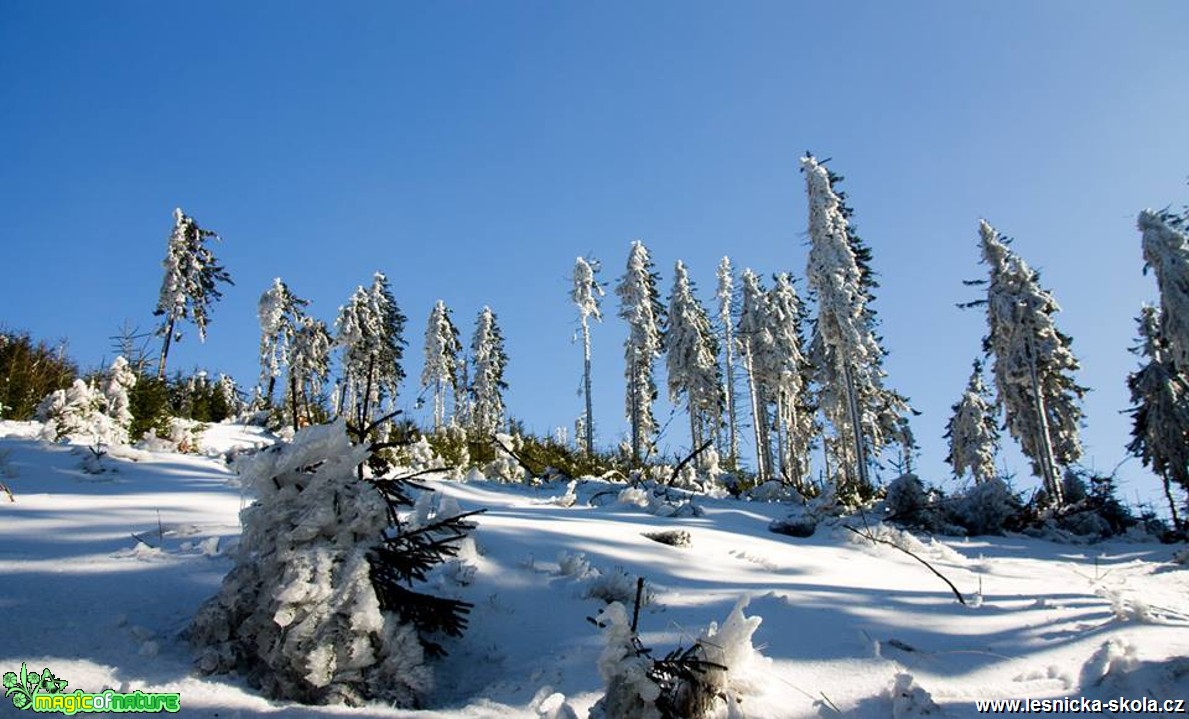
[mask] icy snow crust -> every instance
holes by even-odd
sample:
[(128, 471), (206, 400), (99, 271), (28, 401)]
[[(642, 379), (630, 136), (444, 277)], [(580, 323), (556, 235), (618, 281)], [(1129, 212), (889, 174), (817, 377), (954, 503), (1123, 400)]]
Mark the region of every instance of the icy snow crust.
[[(373, 704), (358, 708), (312, 707), (268, 700), (237, 674), (202, 676), (183, 632), (202, 603), (217, 594), (240, 538), (239, 511), (253, 499), (219, 452), (246, 451), (268, 440), (255, 430), (218, 424), (202, 437), (203, 456), (139, 451), (112, 458), (104, 475), (85, 475), (71, 447), (39, 442), (32, 424), (0, 422), (0, 453), (16, 502), (0, 501), (0, 606), (4, 611), (0, 671), (49, 667), (73, 689), (181, 692), (182, 716), (300, 718), (320, 716), (448, 718), (585, 717), (605, 690), (599, 662), (607, 647), (607, 634), (587, 621), (605, 607), (590, 587), (602, 577), (644, 576), (653, 599), (640, 611), (640, 638), (658, 656), (696, 641), (713, 622), (723, 622), (717, 633), (755, 631), (750, 640), (763, 656), (750, 658), (735, 715), (762, 719), (844, 716), (866, 719), (921, 716), (974, 717), (974, 699), (1072, 696), (1189, 698), (1189, 569), (1171, 562), (1177, 547), (1120, 541), (1088, 546), (1062, 545), (1021, 537), (937, 541), (886, 531), (932, 563), (966, 595), (969, 606), (960, 606), (943, 584), (901, 551), (860, 540), (829, 519), (807, 540), (771, 533), (767, 525), (790, 514), (788, 505), (695, 498), (701, 516), (660, 517), (637, 502), (618, 502), (619, 488), (592, 479), (576, 482), (569, 503), (565, 483), (534, 488), (483, 481), (428, 483), (464, 510), (487, 507), (474, 534), (477, 551), (464, 557), (474, 571), (445, 570), (432, 580), (475, 605), (464, 639), (446, 643), (451, 655), (434, 666), (436, 685), (420, 712)], [(689, 532), (689, 546), (668, 546), (642, 535), (672, 529)], [(730, 617), (739, 599), (749, 599), (746, 614), (762, 623), (742, 625)]]

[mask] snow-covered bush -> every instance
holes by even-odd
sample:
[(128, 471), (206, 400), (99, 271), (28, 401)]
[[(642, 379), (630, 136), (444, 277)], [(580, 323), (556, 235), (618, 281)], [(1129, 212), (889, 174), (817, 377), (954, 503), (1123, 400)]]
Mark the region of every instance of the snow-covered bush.
[(884, 691), (884, 696), (891, 701), (892, 719), (916, 719), (920, 717), (937, 717), (943, 715), (941, 708), (934, 702), (930, 693), (918, 685), (914, 677), (907, 673), (897, 673), (890, 686)]
[(923, 527), (933, 524), (936, 507), (932, 493), (927, 490), (921, 480), (913, 474), (903, 474), (895, 479), (887, 486), (884, 504), (888, 518), (910, 526)]
[(107, 414), (108, 401), (104, 394), (82, 379), (76, 379), (68, 390), (56, 390), (45, 397), (37, 408), (37, 417), (45, 423), (41, 435), (42, 439), (49, 441), (67, 440), (97, 446), (127, 443), (127, 426), (121, 426), (118, 421)]
[(755, 664), (763, 660), (750, 641), (762, 619), (758, 617), (747, 617), (742, 613), (748, 602), (744, 599), (737, 603), (721, 627), (712, 623), (689, 649), (677, 648), (661, 659), (653, 658), (632, 628), (627, 609), (618, 602), (610, 604), (600, 612), (596, 622), (606, 630), (606, 646), (599, 660), (599, 671), (606, 685), (605, 695), (590, 710), (590, 719), (699, 719), (716, 716), (725, 703), (728, 716), (738, 716), (737, 706), (745, 696), (759, 689), (759, 683), (753, 679)]
[(526, 480), (526, 471), (517, 459), (507, 451), (518, 452), (523, 448), (523, 441), (519, 435), (496, 432), (494, 436), (497, 441), (495, 445), (495, 458), (485, 467), (485, 474), (488, 479), (504, 482), (519, 482)]
[(965, 492), (954, 497), (947, 505), (947, 519), (952, 523), (964, 528), (969, 535), (1002, 534), (1022, 509), (1022, 503), (1001, 478), (993, 477), (984, 481), (976, 483)]
[(269, 696), (311, 703), (360, 703), (373, 699), (413, 707), (433, 686), (432, 672), (426, 661), (427, 652), (442, 649), (425, 638), (430, 632), (460, 633), (469, 604), (414, 593), (408, 586), (449, 553), (463, 526), (458, 517), (440, 519), (444, 509), (427, 505), (415, 513), (421, 523), (415, 532), (394, 523), (394, 504), (413, 504), (394, 480), (360, 481), (354, 472), (368, 458), (368, 447), (350, 445), (342, 419), (335, 423), (301, 429), (291, 444), (275, 446), (245, 459), (238, 469), (260, 498), (242, 512), (243, 531), (237, 564), (224, 580), (220, 593), (202, 606), (190, 626), (190, 639), (199, 652), (197, 666), (206, 673), (240, 670)]

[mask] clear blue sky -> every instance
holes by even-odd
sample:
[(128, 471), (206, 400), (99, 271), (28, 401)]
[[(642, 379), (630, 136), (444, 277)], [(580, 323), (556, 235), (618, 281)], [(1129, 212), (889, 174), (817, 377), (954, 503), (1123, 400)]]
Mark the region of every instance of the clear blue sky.
[[(249, 385), (258, 373), (256, 300), (279, 275), (328, 322), (355, 286), (383, 269), (409, 319), (407, 374), (417, 379), (424, 322), (435, 299), (446, 300), (467, 335), (484, 303), (496, 310), (507, 338), (510, 411), (538, 432), (569, 425), (580, 412), (580, 352), (567, 281), (575, 255), (594, 254), (611, 282), (621, 273), (630, 239), (643, 239), (654, 255), (667, 296), (674, 261), (683, 259), (708, 300), (721, 255), (759, 271), (805, 273), (806, 201), (796, 159), (809, 148), (845, 177), (861, 234), (874, 250), (890, 384), (913, 399), (926, 479), (945, 478), (943, 429), (980, 347), (984, 318), (954, 305), (977, 295), (960, 280), (978, 277), (976, 220), (984, 216), (1010, 237), (1063, 305), (1058, 324), (1074, 337), (1087, 397), (1086, 462), (1108, 471), (1123, 458), (1128, 429), (1125, 382), (1138, 306), (1155, 298), (1154, 279), (1142, 276), (1137, 211), (1189, 201), (1188, 5), (1183, 2), (830, 3), (576, 2), (327, 3), (275, 2), (0, 2), (0, 241), (3, 247), (0, 323), (47, 339), (68, 338), (71, 352), (85, 367), (110, 358), (109, 337), (125, 319), (149, 330), (173, 208), (179, 206), (226, 240), (215, 249), (237, 282), (214, 311), (208, 342), (200, 345), (192, 328), (171, 356), (171, 367), (227, 371)], [(622, 325), (611, 302), (594, 334), (596, 413), (601, 444), (622, 437)], [(1120, 470), (1126, 493), (1151, 495), (1156, 481), (1133, 461)], [(664, 444), (675, 453), (687, 442), (676, 420)], [(419, 389), (409, 381), (401, 402), (410, 406)], [(1024, 465), (1009, 452), (1008, 465), (1026, 475)]]

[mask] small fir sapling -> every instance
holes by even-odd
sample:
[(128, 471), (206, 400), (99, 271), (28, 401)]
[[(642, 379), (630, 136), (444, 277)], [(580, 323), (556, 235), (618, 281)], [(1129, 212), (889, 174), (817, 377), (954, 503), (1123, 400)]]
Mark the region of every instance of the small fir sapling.
[(413, 522), (402, 516), (414, 506), (411, 485), (404, 479), (358, 478), (357, 469), (373, 450), (368, 444), (351, 445), (343, 419), (332, 424), (303, 428), (289, 445), (278, 445), (244, 459), (238, 470), (259, 496), (242, 514), (244, 529), (236, 567), (227, 575), (218, 594), (201, 606), (190, 627), (190, 639), (198, 651), (197, 667), (205, 673), (239, 671), (269, 696), (316, 704), (343, 703), (357, 705), (375, 699), (406, 707), (416, 706), (433, 687), (433, 673), (426, 659), (444, 651), (440, 636), (459, 636), (466, 627), (467, 603), (418, 591), (431, 569), (457, 553), (459, 544), (473, 526), (466, 514), (424, 516)]

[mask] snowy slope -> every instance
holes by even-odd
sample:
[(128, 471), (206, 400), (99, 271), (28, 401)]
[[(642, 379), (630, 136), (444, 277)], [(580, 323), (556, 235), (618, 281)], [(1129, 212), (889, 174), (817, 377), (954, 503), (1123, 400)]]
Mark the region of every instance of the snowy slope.
[[(469, 559), (474, 574), (439, 574), (440, 588), (475, 603), (468, 634), (437, 667), (438, 685), (429, 710), (313, 708), (265, 700), (234, 676), (200, 677), (191, 670), (192, 653), (181, 634), (197, 606), (215, 591), (228, 569), (245, 495), (219, 453), (269, 441), (254, 430), (226, 425), (211, 428), (202, 442), (213, 457), (139, 452), (105, 460), (115, 471), (96, 476), (79, 470), (82, 449), (38, 443), (34, 424), (0, 423), (4, 479), (17, 501), (0, 501), (0, 606), (5, 616), (0, 642), (0, 672), (46, 666), (84, 692), (116, 688), (182, 692), (182, 717), (489, 717), (584, 716), (603, 690), (596, 666), (604, 638), (589, 621), (604, 603), (588, 595), (618, 589), (607, 577), (621, 570), (644, 577), (653, 600), (640, 615), (643, 641), (661, 655), (680, 644), (687, 647), (710, 621), (723, 621), (739, 597), (751, 597), (746, 613), (764, 618), (754, 640), (768, 660), (752, 669), (758, 692), (742, 704), (746, 717), (924, 717), (927, 705), (903, 677), (895, 700), (887, 690), (906, 674), (950, 717), (976, 716), (975, 699), (1064, 696), (1189, 698), (1189, 580), (1189, 572), (1170, 562), (1174, 547), (1124, 542), (1074, 547), (1018, 537), (917, 543), (912, 545), (967, 596), (970, 606), (960, 606), (940, 579), (893, 547), (863, 543), (839, 526), (822, 526), (812, 538), (798, 539), (767, 532), (769, 520), (788, 514), (782, 505), (699, 499), (702, 518), (660, 518), (621, 501), (602, 482), (581, 483), (573, 506), (563, 506), (564, 485), (536, 489), (484, 482), (432, 484), (467, 509), (485, 507)], [(687, 529), (692, 545), (669, 547), (642, 536), (663, 529)], [(19, 714), (5, 701), (0, 701), (0, 717)], [(621, 582), (630, 596), (634, 579)]]

